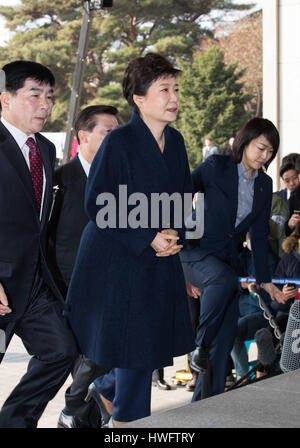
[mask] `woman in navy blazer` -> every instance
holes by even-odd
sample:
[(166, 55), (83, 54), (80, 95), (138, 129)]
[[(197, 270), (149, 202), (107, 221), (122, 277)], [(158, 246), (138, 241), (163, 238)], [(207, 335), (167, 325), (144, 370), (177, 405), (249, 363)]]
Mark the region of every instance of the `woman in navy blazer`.
[[(195, 348), (193, 333), (189, 313), (185, 281), (178, 253), (183, 248), (178, 239), (184, 237), (184, 224), (177, 227), (170, 213), (169, 222), (154, 222), (158, 217), (153, 215), (149, 201), (140, 218), (141, 225), (134, 228), (123, 220), (134, 216), (135, 211), (131, 204), (123, 204), (138, 193), (143, 193), (145, 198), (150, 199), (152, 193), (180, 194), (189, 193), (191, 198), (193, 190), (185, 147), (182, 135), (168, 124), (176, 119), (179, 105), (178, 85), (176, 79), (177, 70), (163, 57), (152, 53), (132, 61), (125, 72), (123, 83), (123, 94), (134, 110), (131, 120), (128, 124), (113, 131), (105, 138), (93, 161), (87, 182), (85, 204), (90, 221), (84, 231), (70, 285), (67, 300), (70, 307), (69, 320), (76, 336), (82, 353), (97, 364), (114, 368), (97, 383), (103, 410), (106, 405), (106, 414), (113, 414), (109, 424), (116, 425), (150, 415), (150, 406), (152, 370), (173, 364), (173, 357), (187, 353)], [(103, 193), (116, 202), (118, 213), (114, 216), (110, 215), (111, 226), (101, 229), (100, 217), (105, 215), (105, 205), (98, 196)], [(119, 187), (126, 187), (127, 191), (123, 199)]]
[[(200, 295), (200, 314), (196, 340), (197, 347), (192, 356), (191, 365), (194, 370), (210, 376), (211, 394), (215, 395), (224, 391), (230, 353), (236, 332), (238, 313), (237, 287), (238, 283), (239, 267), (237, 246), (246, 232), (250, 230), (251, 243), (255, 266), (256, 282), (268, 292), (272, 299), (282, 303), (285, 300), (280, 290), (271, 283), (267, 262), (269, 224), (272, 196), (272, 180), (264, 171), (275, 157), (279, 146), (279, 134), (274, 125), (268, 120), (260, 118), (253, 118), (238, 132), (233, 145), (233, 156), (213, 155), (197, 167), (192, 174), (194, 189), (204, 193), (204, 234), (200, 240), (189, 242), (180, 255), (188, 287), (189, 294), (196, 298)], [(199, 375), (193, 398), (193, 402), (201, 398), (202, 375)]]

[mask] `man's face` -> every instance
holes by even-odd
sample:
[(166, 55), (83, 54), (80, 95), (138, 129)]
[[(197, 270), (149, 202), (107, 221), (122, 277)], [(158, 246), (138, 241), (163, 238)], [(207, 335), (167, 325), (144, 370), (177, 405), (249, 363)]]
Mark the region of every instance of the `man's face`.
[(299, 180), (297, 171), (293, 169), (292, 169), (283, 173), (282, 177), (282, 181), (284, 188), (286, 188), (290, 190), (292, 192), (296, 189), (299, 184)]
[(85, 149), (88, 151), (89, 155), (93, 158), (98, 150), (102, 142), (106, 135), (114, 129), (118, 127), (118, 122), (117, 118), (113, 115), (109, 114), (100, 114), (95, 116), (95, 120), (96, 124), (91, 132), (85, 131), (80, 131), (82, 137), (80, 140), (84, 145)]
[(22, 131), (27, 135), (41, 131), (52, 110), (53, 104), (53, 88), (48, 84), (42, 84), (30, 78), (28, 78), (25, 82), (23, 87), (17, 90), (16, 94), (12, 94), (9, 92), (3, 92), (1, 96), (2, 112), (3, 118)]

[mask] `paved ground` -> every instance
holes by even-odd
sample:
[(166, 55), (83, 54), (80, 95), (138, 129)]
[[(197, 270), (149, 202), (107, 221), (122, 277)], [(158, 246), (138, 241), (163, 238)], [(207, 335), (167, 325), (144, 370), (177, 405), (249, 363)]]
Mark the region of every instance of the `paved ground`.
[[(20, 339), (15, 335), (10, 344), (0, 367), (0, 407), (19, 380), (26, 371), (29, 357)], [(185, 370), (185, 356), (175, 358), (173, 366), (165, 368), (165, 378), (172, 386), (172, 390), (168, 391), (162, 391), (156, 387), (152, 387), (152, 414), (161, 411), (190, 403), (192, 397), (192, 393), (186, 391), (184, 387), (175, 385), (171, 380), (176, 374), (176, 371)], [(71, 375), (53, 400), (48, 405), (39, 422), (38, 428), (55, 428), (59, 414), (64, 406), (64, 392), (71, 382)]]

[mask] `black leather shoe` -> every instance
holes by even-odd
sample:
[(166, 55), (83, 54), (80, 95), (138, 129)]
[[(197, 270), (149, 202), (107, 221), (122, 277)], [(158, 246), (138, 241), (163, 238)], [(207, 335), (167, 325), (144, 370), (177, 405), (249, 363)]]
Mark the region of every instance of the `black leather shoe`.
[(209, 367), (209, 349), (208, 347), (200, 346), (195, 349), (191, 356), (190, 365), (193, 370), (199, 373), (206, 373)]
[(86, 424), (81, 420), (75, 416), (69, 415), (66, 414), (62, 411), (59, 417), (57, 425), (58, 428), (89, 428), (88, 424)]
[(171, 388), (169, 384), (163, 379), (156, 379), (158, 380), (153, 380), (152, 383), (153, 385), (158, 387), (159, 389), (164, 390), (170, 390)]
[(106, 408), (94, 383), (91, 383), (88, 389), (88, 393), (85, 399), (86, 402), (88, 402), (92, 399), (94, 399), (98, 406), (100, 410), (101, 414), (101, 427), (106, 426), (110, 420), (111, 416), (106, 409)]

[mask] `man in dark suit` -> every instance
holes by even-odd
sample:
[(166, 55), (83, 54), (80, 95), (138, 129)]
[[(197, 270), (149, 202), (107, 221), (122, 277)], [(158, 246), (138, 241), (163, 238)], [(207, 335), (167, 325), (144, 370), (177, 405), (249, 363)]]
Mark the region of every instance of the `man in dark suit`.
[[(285, 228), (287, 237), (294, 229), (296, 224), (300, 219), (299, 215), (293, 211), (298, 209), (294, 208), (295, 192), (299, 186), (299, 179), (297, 170), (293, 162), (288, 162), (281, 165), (280, 171), (280, 177), (285, 188), (281, 190), (276, 192), (276, 194), (283, 198), (289, 206), (290, 210), (290, 214), (289, 218), (286, 223)], [(293, 197), (292, 201), (293, 205), (291, 203), (291, 198)]]
[(0, 328), (5, 335), (6, 348), (14, 333), (21, 338), (28, 352), (32, 355), (27, 371), (5, 402), (0, 413), (0, 427), (26, 428), (35, 427), (49, 400), (54, 397), (69, 375), (77, 355), (76, 343), (63, 315), (63, 299), (54, 282), (45, 260), (47, 227), (52, 201), (52, 176), (55, 159), (55, 146), (39, 133), (42, 129), (51, 112), (53, 105), (54, 77), (47, 67), (31, 61), (15, 61), (3, 67), (6, 79), (5, 88), (1, 94), (0, 151), (0, 251), (1, 255), (0, 268)]
[(288, 222), (289, 230), (287, 234), (293, 233), (291, 232), (295, 230), (296, 225), (300, 220), (300, 154), (299, 156), (295, 163), (295, 168), (298, 176), (299, 182), (298, 186), (294, 189), (289, 200), (289, 204), (290, 218)]
[(299, 184), (298, 174), (297, 172), (294, 164), (290, 162), (281, 166), (280, 171), (280, 178), (281, 178), (284, 189), (280, 190), (275, 193), (284, 199), (284, 200), (288, 201), (291, 195), (297, 187)]
[[(84, 209), (84, 198), (86, 182), (91, 164), (98, 149), (106, 135), (118, 126), (118, 121), (116, 116), (118, 112), (115, 107), (103, 105), (94, 105), (83, 109), (79, 114), (75, 122), (76, 137), (79, 144), (79, 151), (71, 161), (60, 167), (55, 171), (55, 183), (58, 189), (49, 226), (49, 242), (48, 261), (57, 285), (64, 297), (66, 297), (83, 229), (89, 221)], [(97, 411), (92, 400), (88, 405), (84, 400), (88, 391), (88, 387), (94, 379), (106, 373), (107, 369), (97, 366), (84, 356), (79, 356), (73, 372), (73, 383), (67, 390), (65, 396), (66, 406), (59, 416), (58, 426), (66, 428), (99, 426)]]
[(86, 182), (90, 167), (94, 157), (105, 136), (118, 126), (117, 111), (115, 107), (103, 105), (94, 105), (83, 109), (79, 114), (74, 125), (79, 146), (79, 151), (73, 159), (55, 170), (54, 183), (58, 188), (49, 226), (49, 244), (48, 259), (55, 281), (64, 297), (66, 296), (83, 229), (89, 221), (84, 209), (84, 198)]

